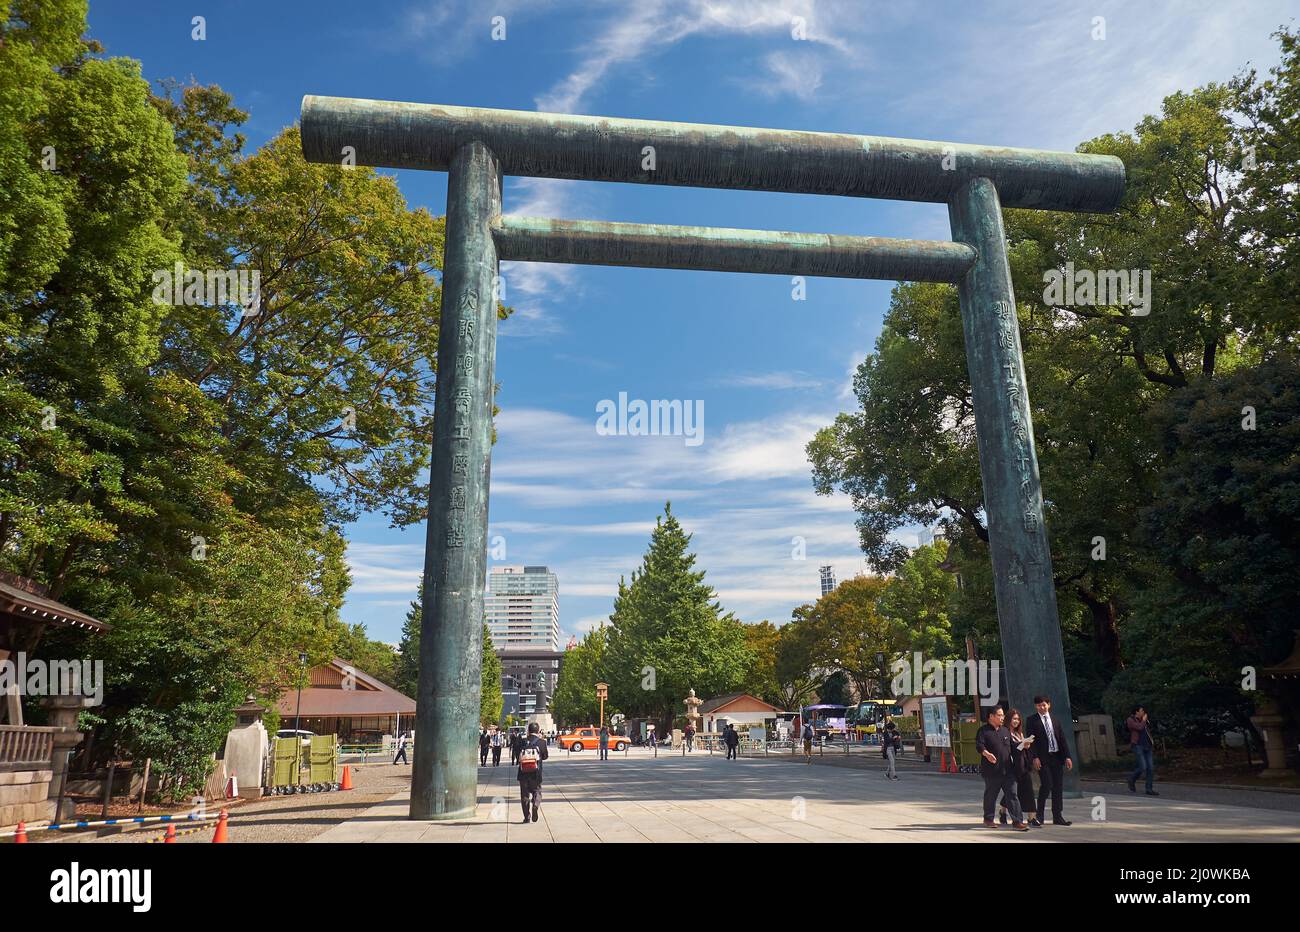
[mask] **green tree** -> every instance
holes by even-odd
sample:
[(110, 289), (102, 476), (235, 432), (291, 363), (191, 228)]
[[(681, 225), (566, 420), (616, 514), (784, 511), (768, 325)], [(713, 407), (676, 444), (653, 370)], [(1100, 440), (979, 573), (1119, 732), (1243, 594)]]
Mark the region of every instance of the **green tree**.
[(813, 653), (816, 632), (806, 619), (813, 606), (805, 605), (794, 610), (791, 621), (780, 628), (776, 647), (773, 671), (779, 688), (779, 702), (774, 702), (789, 712), (807, 704), (815, 696), (820, 680), (816, 674)]
[(484, 622), (482, 632), (480, 719), (484, 723), (500, 723), (504, 704), (502, 688), (502, 664), (495, 651), (488, 626)]
[[(578, 644), (565, 652), (562, 672), (552, 697), (551, 710), (558, 723), (565, 726), (578, 726), (596, 723), (599, 716), (600, 704), (596, 694), (595, 683), (607, 681), (606, 661), (607, 629), (602, 625), (588, 632)], [(605, 705), (606, 718), (622, 710), (608, 700)]]
[(809, 626), (812, 643), (810, 651), (813, 664), (826, 670), (844, 672), (860, 698), (870, 698), (880, 691), (882, 663), (878, 655), (883, 655), (885, 669), (907, 648), (906, 631), (880, 613), (879, 604), (888, 582), (883, 577), (861, 576), (844, 581), (834, 590), (821, 597), (806, 613), (803, 622)]
[(847, 674), (842, 670), (835, 670), (825, 677), (818, 691), (818, 703), (848, 706), (853, 702), (852, 684)]
[(691, 688), (702, 698), (738, 690), (751, 662), (742, 625), (715, 600), (715, 591), (704, 582), (704, 572), (694, 570), (695, 556), (688, 551), (690, 540), (668, 505), (656, 525), (640, 569), (633, 573), (630, 584), (621, 579), (609, 624), (607, 658), (611, 698), (619, 709), (630, 715), (649, 715), (664, 723), (676, 715)]
[(879, 601), (879, 613), (894, 627), (902, 632), (906, 641), (904, 653), (919, 651), (928, 659), (942, 660), (958, 655), (953, 638), (950, 611), (957, 592), (955, 576), (946, 569), (944, 562), (948, 552), (947, 542), (940, 540), (932, 544), (919, 546), (888, 581)]
[(753, 659), (740, 689), (748, 694), (779, 707), (784, 699), (777, 674), (777, 657), (781, 631), (769, 621), (743, 624), (746, 646)]
[(391, 645), (370, 639), (364, 624), (345, 625), (341, 621), (335, 629), (336, 637), (334, 651), (339, 658), (347, 661), (358, 669), (390, 686), (397, 687), (397, 673), (398, 653)]
[[(220, 88), (189, 87), (152, 96), (136, 61), (96, 58), (99, 46), (85, 39), (85, 3), (74, 0), (0, 2), (0, 398), (0, 565), (49, 584), (52, 594), (114, 624), (93, 646), (108, 661), (108, 694), (96, 746), (153, 757), (180, 789), (195, 784), (242, 698), (254, 691), (272, 698), (294, 681), (300, 650), (319, 663), (341, 646), (361, 664), (385, 667), (384, 651), (336, 617), (348, 581), (340, 523), (362, 510), (384, 511), (399, 525), (422, 518), (436, 340), (441, 221), (405, 207), (392, 180), (368, 171), (305, 165), (292, 129), (248, 157), (236, 128), (246, 118)], [(175, 271), (257, 271), (261, 301), (253, 314), (234, 299), (160, 303), (158, 277)]]
[(421, 579), (418, 585), (416, 598), (410, 603), (403, 623), (401, 637), (399, 644), (395, 687), (409, 697), (415, 697), (418, 691), (419, 673), (419, 654), (422, 618), (423, 580)]
[(1294, 607), (1300, 600), (1300, 499), (1300, 357), (1287, 353), (1256, 367), (1239, 369), (1221, 379), (1202, 381), (1172, 394), (1151, 416), (1167, 453), (1157, 480), (1158, 496), (1140, 513), (1142, 542), (1151, 547), (1165, 571), (1136, 597), (1130, 629), (1130, 664), (1112, 681), (1106, 695), (1107, 710), (1117, 718), (1138, 702), (1150, 705), (1169, 722), (1177, 712), (1181, 731), (1217, 739), (1217, 728), (1206, 725), (1225, 711), (1248, 729), (1251, 693), (1242, 688), (1243, 668), (1266, 666), (1286, 658), (1294, 639)]

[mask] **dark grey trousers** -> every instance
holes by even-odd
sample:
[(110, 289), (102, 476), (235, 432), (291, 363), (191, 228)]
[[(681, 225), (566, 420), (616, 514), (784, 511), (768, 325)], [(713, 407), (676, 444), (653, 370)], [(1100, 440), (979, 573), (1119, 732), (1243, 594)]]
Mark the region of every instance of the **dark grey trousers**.
[(520, 786), (521, 802), (524, 818), (531, 818), (533, 814), (539, 813), (542, 796), (542, 779), (540, 774), (521, 774), (518, 780)]

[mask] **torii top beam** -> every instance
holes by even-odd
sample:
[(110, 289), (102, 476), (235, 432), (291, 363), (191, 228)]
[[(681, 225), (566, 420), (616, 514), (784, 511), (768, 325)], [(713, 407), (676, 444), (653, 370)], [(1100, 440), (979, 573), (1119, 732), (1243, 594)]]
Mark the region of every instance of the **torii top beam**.
[[(944, 203), (970, 179), (984, 177), (995, 183), (1003, 207), (1103, 213), (1116, 209), (1124, 192), (1124, 163), (1111, 156), (826, 133), (449, 106), (308, 95), (303, 98), (301, 114), (302, 148), (309, 162), (339, 163), (347, 145), (353, 148), (357, 165), (447, 171), (454, 153), (468, 142), (479, 140), (495, 154), (504, 175), (802, 193)], [(654, 170), (642, 169), (646, 146), (654, 147)]]

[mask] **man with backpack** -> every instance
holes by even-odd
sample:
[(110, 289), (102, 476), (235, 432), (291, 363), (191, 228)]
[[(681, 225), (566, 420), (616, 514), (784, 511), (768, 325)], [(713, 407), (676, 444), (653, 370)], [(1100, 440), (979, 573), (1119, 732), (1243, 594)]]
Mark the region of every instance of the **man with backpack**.
[(393, 764), (397, 764), (399, 760), (404, 764), (408, 764), (407, 755), (408, 738), (406, 733), (401, 733), (397, 741), (397, 749)]
[(542, 781), (542, 762), (548, 759), (549, 754), (546, 742), (540, 737), (538, 724), (534, 722), (528, 725), (528, 736), (520, 753), (520, 760), (517, 778), (520, 785), (521, 803), (524, 815), (523, 823), (538, 821), (540, 808)]

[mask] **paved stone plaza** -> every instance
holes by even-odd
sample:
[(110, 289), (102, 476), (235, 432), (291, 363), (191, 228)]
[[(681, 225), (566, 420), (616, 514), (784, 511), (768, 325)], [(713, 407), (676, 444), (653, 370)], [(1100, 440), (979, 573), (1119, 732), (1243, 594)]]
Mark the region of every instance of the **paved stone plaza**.
[[(320, 842), (751, 842), (952, 841), (1030, 843), (1039, 842), (1300, 841), (1300, 812), (1130, 795), (1122, 786), (1085, 786), (1085, 798), (1066, 800), (1066, 816), (1075, 823), (1070, 827), (1044, 826), (1026, 834), (980, 826), (981, 782), (977, 776), (903, 770), (897, 783), (884, 778), (882, 771), (807, 765), (785, 759), (751, 758), (728, 762), (721, 755), (661, 753), (657, 760), (639, 748), (601, 763), (593, 752), (570, 756), (555, 749), (545, 765), (546, 781), (539, 823), (523, 825), (514, 767), (479, 768), (479, 807), (475, 819), (432, 823), (407, 821), (408, 793), (404, 791), (314, 838)], [(1100, 793), (1105, 797), (1106, 822), (1091, 820), (1092, 799)]]

